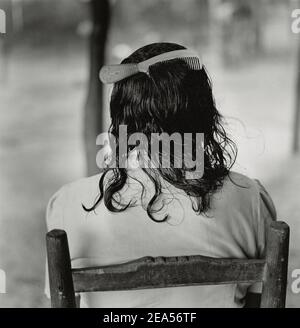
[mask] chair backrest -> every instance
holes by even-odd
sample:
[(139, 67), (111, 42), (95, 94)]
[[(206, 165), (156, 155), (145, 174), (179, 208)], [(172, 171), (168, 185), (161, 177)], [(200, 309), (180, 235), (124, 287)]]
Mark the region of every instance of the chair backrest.
[(199, 255), (171, 257), (145, 257), (126, 263), (108, 266), (72, 269), (66, 232), (62, 230), (52, 230), (46, 235), (51, 302), (52, 307), (76, 308), (75, 292), (88, 292), (145, 289), (197, 285), (209, 285), (263, 282), (263, 288), (261, 302), (261, 307), (276, 308), (285, 307), (289, 243), (289, 226), (283, 222), (273, 222), (268, 229), (265, 259), (228, 259), (204, 257)]

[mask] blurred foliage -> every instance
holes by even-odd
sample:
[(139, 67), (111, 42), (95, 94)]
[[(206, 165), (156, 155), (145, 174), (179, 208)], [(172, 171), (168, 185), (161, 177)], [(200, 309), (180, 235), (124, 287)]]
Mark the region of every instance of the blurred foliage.
[[(143, 0), (138, 1), (134, 0), (115, 0), (113, 15), (113, 26), (120, 31), (125, 31), (131, 34), (133, 38), (140, 39), (149, 42), (170, 39), (170, 31), (176, 31), (178, 39), (186, 40), (189, 43), (194, 43), (200, 39), (204, 42), (208, 42), (209, 30), (209, 0), (155, 0), (151, 1)], [(191, 34), (191, 31), (196, 32)]]
[[(147, 43), (165, 40), (180, 40), (185, 44), (193, 46), (200, 44), (205, 47), (209, 42), (222, 39), (222, 20), (226, 15), (222, 5), (228, 3), (232, 5), (245, 4), (255, 9), (258, 4), (264, 4), (263, 23), (269, 20), (277, 20), (273, 13), (279, 8), (283, 12), (294, 0), (281, 1), (277, 0), (157, 0), (111, 0), (112, 8), (112, 27), (111, 39), (114, 44), (129, 44), (134, 47), (138, 43)], [(0, 7), (5, 9), (8, 13), (8, 21), (12, 21), (13, 16), (15, 21), (10, 24), (8, 36), (21, 42), (40, 45), (63, 40), (72, 43), (72, 37), (87, 36), (91, 29), (88, 0), (0, 0)], [(285, 11), (287, 22), (290, 18), (289, 14)], [(228, 15), (229, 25), (232, 18)]]
[(0, 0), (0, 8), (2, 8), (6, 11), (7, 19), (7, 36), (18, 41), (29, 41), (32, 43), (45, 43), (54, 39), (58, 39), (67, 35), (76, 35), (76, 30), (79, 22), (88, 18), (88, 13), (87, 6), (82, 1), (72, 0)]
[(176, 26), (188, 23), (191, 24), (201, 24), (201, 21), (207, 21), (208, 1), (208, 0), (154, 0), (150, 1), (146, 0), (141, 0), (137, 2), (136, 0), (119, 0), (115, 2), (117, 21), (123, 23), (129, 24), (133, 21), (142, 22), (150, 24), (158, 23), (161, 26), (165, 26), (169, 27)]
[(26, 0), (23, 1), (24, 15), (24, 28), (28, 30), (40, 29), (46, 31), (52, 31), (63, 30), (67, 31), (74, 30), (81, 19), (83, 19), (86, 14), (80, 1), (68, 0)]
[[(151, 26), (159, 26), (159, 29), (166, 32), (171, 28), (186, 25), (205, 25), (208, 20), (207, 10), (201, 10), (208, 5), (208, 0), (150, 0), (115, 0), (111, 0), (113, 8), (114, 23), (116, 27), (122, 30), (126, 28), (129, 32), (140, 28), (145, 29)], [(45, 36), (50, 36), (55, 35), (58, 37), (64, 34), (69, 34), (76, 33), (79, 23), (89, 19), (88, 1), (77, 0), (0, 0), (0, 7), (6, 9), (10, 16), (15, 16), (12, 12), (12, 6), (21, 11), (22, 19), (22, 34), (37, 38), (41, 42), (45, 40)]]

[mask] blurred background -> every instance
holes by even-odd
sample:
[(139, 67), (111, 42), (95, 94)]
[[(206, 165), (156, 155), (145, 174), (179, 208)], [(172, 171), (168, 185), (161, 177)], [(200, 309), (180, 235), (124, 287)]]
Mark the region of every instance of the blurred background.
[(291, 226), (290, 266), (287, 307), (300, 307), (300, 294), (293, 294), (291, 290), (291, 271), (300, 267), (300, 225), (299, 218), (300, 206), (299, 197), (300, 191), (299, 116), (299, 52), (300, 36), (291, 32), (292, 10), (300, 7), (298, 1), (263, 0), (97, 0), (0, 0), (0, 8), (6, 11), (7, 25), (7, 34), (0, 34), (0, 260), (0, 268), (7, 272), (7, 294), (0, 294), (0, 307), (46, 307), (50, 304), (43, 294), (45, 267), (45, 207), (51, 195), (62, 185), (78, 178), (96, 173), (96, 135), (106, 130), (109, 123), (107, 103), (108, 89), (103, 90), (98, 78), (98, 72), (103, 63), (117, 63), (136, 49), (148, 43), (165, 41), (176, 42), (195, 49), (200, 53), (212, 79), (217, 106), (226, 119), (228, 130), (239, 148), (238, 159), (234, 169), (251, 177), (260, 179), (272, 196), (278, 211), (278, 216)]

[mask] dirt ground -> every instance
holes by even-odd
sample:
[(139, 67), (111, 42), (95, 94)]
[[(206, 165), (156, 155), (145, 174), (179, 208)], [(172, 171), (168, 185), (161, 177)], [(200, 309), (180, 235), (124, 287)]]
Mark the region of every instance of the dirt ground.
[[(84, 175), (83, 146), (81, 136), (82, 108), (84, 102), (86, 75), (86, 61), (83, 51), (67, 47), (63, 51), (43, 49), (28, 51), (14, 51), (9, 61), (8, 77), (0, 86), (0, 199), (1, 203), (0, 220), (0, 268), (5, 270), (7, 275), (7, 293), (0, 295), (0, 307), (45, 307), (50, 305), (44, 296), (45, 226), (44, 214), (48, 199), (61, 185)], [(299, 158), (294, 158), (290, 156), (294, 81), (294, 59), (281, 57), (264, 59), (236, 71), (224, 70), (212, 56), (205, 61), (213, 79), (217, 103), (222, 113), (228, 118), (229, 128), (240, 149), (236, 170), (260, 179), (273, 197), (280, 217), (290, 224), (292, 233), (291, 237), (290, 270), (300, 267), (300, 225), (298, 217), (300, 206), (298, 199), (300, 188)], [(300, 306), (300, 295), (291, 294), (289, 283), (287, 305), (291, 307)]]

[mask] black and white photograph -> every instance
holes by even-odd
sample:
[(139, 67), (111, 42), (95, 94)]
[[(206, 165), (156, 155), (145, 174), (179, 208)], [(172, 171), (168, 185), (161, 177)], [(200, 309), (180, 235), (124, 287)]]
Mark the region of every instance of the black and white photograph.
[[(220, 308), (300, 308), (300, 0), (0, 0), (0, 308), (44, 308), (81, 308), (106, 309), (106, 315), (99, 319), (100, 326), (137, 326), (142, 323), (175, 323), (186, 327), (200, 318), (197, 309)], [(127, 309), (149, 309), (143, 318), (133, 311)], [(113, 309), (124, 309), (121, 316)], [(154, 309), (167, 309), (163, 314)]]

